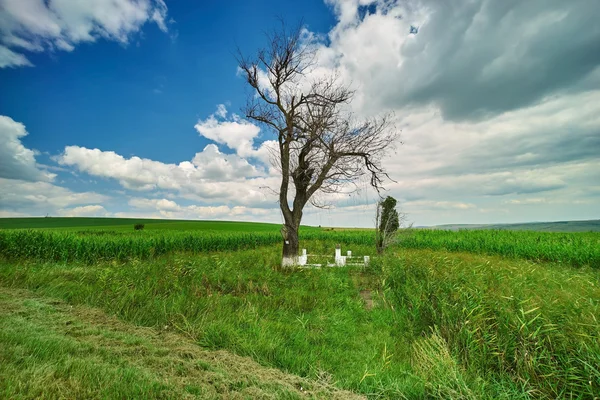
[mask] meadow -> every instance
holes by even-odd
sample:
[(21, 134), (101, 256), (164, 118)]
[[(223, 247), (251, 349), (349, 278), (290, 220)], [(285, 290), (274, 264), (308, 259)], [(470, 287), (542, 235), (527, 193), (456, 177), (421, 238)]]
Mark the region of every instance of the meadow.
[[(316, 254), (332, 254), (336, 243), (358, 255), (372, 255), (369, 267), (281, 270), (278, 225), (238, 223), (206, 225), (176, 222), (148, 222), (144, 231), (133, 231), (133, 224), (87, 225), (83, 221), (52, 222), (64, 226), (0, 229), (0, 398), (74, 397), (225, 398), (378, 398), (551, 399), (558, 398), (591, 399), (600, 397), (600, 252), (600, 234), (493, 231), (409, 231), (381, 257), (376, 256), (372, 231), (329, 231), (308, 227), (301, 229), (301, 246)], [(159, 229), (161, 224), (181, 224), (175, 229)]]
[(30, 218), (0, 218), (0, 229), (36, 229), (60, 231), (78, 231), (82, 230), (89, 231), (97, 230), (108, 231), (129, 232), (135, 224), (143, 224), (146, 231), (214, 231), (255, 232), (278, 232), (280, 227), (278, 224), (249, 222), (211, 221), (200, 221), (153, 219), (111, 218), (67, 217), (32, 217)]
[[(280, 225), (238, 222), (147, 220), (96, 218), (0, 218), (0, 252), (6, 257), (14, 259), (34, 259), (40, 261), (78, 261), (90, 263), (101, 261), (137, 259), (149, 259), (176, 252), (190, 253), (247, 249), (280, 243)], [(600, 267), (600, 233), (594, 232), (567, 233), (495, 230), (468, 230), (454, 231), (415, 229), (400, 234), (397, 246), (414, 249), (431, 249), (494, 255), (583, 266)], [(322, 241), (355, 245), (369, 245), (374, 243), (374, 231), (367, 229), (345, 229), (339, 230), (302, 227), (301, 232), (304, 241)], [(133, 230), (134, 223), (141, 223), (146, 226), (140, 231)], [(28, 223), (36, 229), (26, 229)]]

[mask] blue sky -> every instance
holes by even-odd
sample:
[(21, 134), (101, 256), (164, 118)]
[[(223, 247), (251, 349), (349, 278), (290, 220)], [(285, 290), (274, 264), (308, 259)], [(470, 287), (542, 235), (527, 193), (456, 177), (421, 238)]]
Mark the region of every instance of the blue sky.
[[(0, 0), (0, 216), (58, 215), (137, 216), (171, 218), (281, 221), (275, 197), (263, 187), (276, 187), (279, 178), (267, 155), (271, 133), (244, 120), (240, 112), (250, 92), (237, 73), (236, 48), (250, 55), (265, 44), (265, 33), (278, 27), (278, 17), (293, 25), (303, 18), (306, 30), (316, 36), (321, 71), (337, 73), (357, 90), (352, 109), (363, 118), (392, 111), (403, 142), (384, 164), (396, 182), (388, 182), (388, 193), (398, 198), (409, 219), (419, 225), (450, 223), (486, 223), (600, 218), (600, 29), (597, 23), (600, 11), (593, 0), (509, 2), (477, 1), (472, 2), (331, 0), (245, 2), (130, 0), (77, 2), (69, 0)], [(372, 225), (375, 193), (359, 182), (360, 193), (327, 197), (331, 210), (307, 210), (306, 223), (329, 225)]]
[(93, 43), (80, 44), (73, 52), (27, 53), (34, 67), (0, 69), (3, 91), (10, 94), (0, 98), (1, 113), (26, 124), (30, 132), (36, 132), (23, 140), (25, 144), (42, 151), (58, 153), (68, 144), (109, 149), (124, 155), (134, 155), (169, 162), (176, 162), (193, 157), (195, 150), (208, 143), (196, 134), (193, 127), (196, 120), (213, 112), (217, 104), (228, 102), (236, 112), (246, 100), (243, 81), (236, 76), (236, 46), (249, 53), (264, 44), (263, 32), (272, 29), (279, 14), (297, 23), (301, 14), (308, 26), (325, 32), (336, 22), (328, 7), (320, 0), (300, 3), (275, 1), (241, 2), (228, 8), (215, 1), (196, 2), (184, 1), (169, 3), (167, 19), (176, 21), (168, 24), (169, 32), (164, 34), (155, 24), (148, 23), (130, 35), (126, 44), (100, 39)]

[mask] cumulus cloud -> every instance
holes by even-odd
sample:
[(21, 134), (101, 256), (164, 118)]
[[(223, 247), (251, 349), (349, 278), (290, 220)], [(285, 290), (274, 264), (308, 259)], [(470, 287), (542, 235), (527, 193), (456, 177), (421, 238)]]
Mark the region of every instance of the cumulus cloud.
[[(342, 71), (361, 87), (363, 99), (359, 106), (377, 110), (411, 106), (436, 105), (442, 112), (445, 119), (460, 120), (486, 117), (533, 104), (552, 94), (566, 91), (598, 69), (600, 62), (600, 28), (596, 22), (600, 17), (600, 9), (594, 0), (576, 0), (565, 2), (560, 0), (502, 1), (475, 0), (467, 2), (459, 1), (415, 0), (407, 2), (340, 0), (328, 0), (336, 12), (339, 22), (331, 32), (329, 50), (334, 52), (335, 58), (329, 57)], [(418, 27), (416, 34), (411, 27)]]
[(0, 116), (0, 178), (17, 179), (32, 181), (42, 180), (47, 181), (52, 180), (55, 175), (41, 170), (36, 163), (34, 151), (25, 147), (20, 139), (28, 134), (23, 123), (15, 122), (12, 118), (5, 116)]
[[(484, 121), (446, 121), (440, 114), (429, 108), (421, 109), (412, 114), (400, 114), (397, 125), (403, 127), (403, 145), (383, 163), (397, 183), (387, 184), (388, 194), (397, 198), (402, 208), (417, 225), (429, 225), (445, 223), (488, 223), (599, 218), (597, 208), (600, 203), (600, 120), (600, 93), (592, 91), (550, 99), (537, 105), (506, 113)], [(335, 217), (330, 224), (346, 221), (342, 208), (332, 211)], [(372, 208), (364, 211), (357, 209), (353, 212), (370, 223), (368, 216), (373, 214)], [(374, 205), (375, 199), (358, 196), (356, 200)], [(547, 200), (535, 203), (536, 207), (524, 206), (534, 204), (532, 198)], [(460, 208), (463, 203), (472, 206)], [(458, 207), (450, 209), (452, 203)], [(316, 221), (310, 217), (306, 221)]]
[(247, 121), (242, 119), (234, 113), (229, 120), (225, 119), (227, 115), (227, 111), (224, 105), (220, 104), (216, 112), (208, 117), (206, 120), (199, 120), (195, 127), (199, 134), (204, 137), (217, 143), (226, 145), (229, 148), (235, 150), (240, 157), (246, 157), (253, 156), (255, 152), (253, 143), (260, 133), (259, 127)]
[(505, 203), (508, 204), (529, 205), (536, 205), (543, 204), (547, 203), (547, 199), (543, 198), (525, 198), (523, 199), (514, 199), (506, 200)]
[[(276, 165), (276, 155), (278, 151), (277, 141), (273, 140), (264, 140), (259, 144), (254, 143), (259, 141), (260, 129), (257, 125), (243, 119), (236, 114), (231, 114), (230, 118), (227, 118), (228, 112), (224, 104), (218, 104), (216, 112), (204, 120), (199, 120), (195, 126), (195, 128), (201, 136), (220, 144), (223, 144), (230, 149), (236, 151), (237, 156), (258, 160), (266, 167)], [(270, 174), (276, 174), (276, 167), (270, 170)]]
[(152, 21), (164, 32), (168, 31), (166, 21), (168, 8), (163, 0), (99, 0), (89, 1), (67, 0), (0, 0), (0, 40), (3, 44), (0, 48), (0, 67), (13, 67), (33, 65), (21, 51), (38, 52), (49, 50), (72, 51), (77, 44), (84, 42), (93, 42), (101, 38), (126, 44), (134, 33), (138, 32), (146, 22)]
[(164, 189), (169, 190), (181, 189), (187, 185), (200, 181), (205, 182), (229, 180), (237, 180), (260, 175), (260, 171), (245, 160), (235, 155), (222, 154), (215, 145), (210, 144), (206, 146), (202, 152), (196, 154), (191, 161), (184, 161), (178, 164), (168, 164), (148, 159), (143, 159), (135, 156), (128, 159), (111, 151), (104, 151), (76, 146), (67, 146), (64, 151), (57, 159), (60, 165), (75, 166), (78, 170), (96, 176), (116, 179), (126, 188), (136, 190)]
[[(352, 108), (361, 117), (385, 111), (394, 111), (395, 125), (403, 130), (401, 146), (383, 162), (395, 182), (388, 185), (391, 194), (404, 202), (407, 210), (425, 223), (465, 221), (497, 217), (528, 220), (531, 216), (513, 210), (523, 196), (541, 193), (561, 197), (563, 202), (582, 204), (600, 203), (593, 176), (600, 154), (600, 50), (600, 29), (593, 21), (600, 17), (600, 10), (591, 1), (581, 0), (566, 3), (557, 1), (503, 2), (476, 0), (470, 2), (419, 0), (407, 2), (391, 2), (383, 0), (328, 0), (339, 20), (325, 40), (315, 39), (309, 43), (317, 49), (318, 64), (312, 69), (309, 79), (333, 72), (357, 89)], [(226, 112), (210, 118), (211, 138), (237, 151), (253, 148), (259, 132), (227, 136)], [(564, 212), (575, 217), (593, 213), (591, 206), (575, 212)], [(541, 207), (547, 219), (555, 218), (555, 208)], [(352, 212), (346, 206), (332, 211), (340, 215)], [(200, 120), (197, 129), (207, 123)], [(332, 196), (334, 204), (342, 200)]]
[(109, 196), (93, 192), (74, 192), (66, 188), (58, 186), (48, 182), (32, 182), (15, 179), (8, 179), (0, 178), (0, 209), (10, 212), (16, 212), (29, 215), (44, 215), (48, 213), (53, 214), (59, 209), (65, 209), (73, 206), (82, 205), (91, 205), (101, 203), (110, 200)]
[(414, 113), (401, 115), (398, 125), (403, 127), (403, 137), (405, 144), (385, 162), (399, 185), (391, 185), (397, 194), (408, 200), (439, 196), (450, 196), (501, 195), (544, 192), (565, 188), (572, 192), (593, 184), (594, 166), (600, 158), (600, 91), (589, 91), (550, 99), (537, 105), (510, 112), (482, 121), (447, 121), (434, 110), (427, 108)]
[(103, 206), (99, 205), (88, 205), (86, 206), (81, 206), (72, 208), (64, 209), (60, 209), (57, 211), (57, 215), (67, 217), (105, 217), (111, 215)]
[(235, 154), (225, 154), (220, 152), (215, 144), (209, 144), (190, 161), (184, 161), (178, 164), (168, 164), (153, 160), (136, 157), (126, 158), (112, 151), (102, 151), (98, 149), (89, 149), (77, 146), (68, 146), (62, 154), (56, 158), (59, 164), (77, 168), (77, 170), (98, 177), (116, 179), (124, 188), (137, 191), (147, 191), (160, 190), (169, 192), (188, 199), (199, 201), (222, 201), (227, 203), (249, 205), (272, 204), (272, 197), (265, 187), (274, 187), (278, 179)]
[[(600, 205), (600, 194), (597, 190), (600, 180), (600, 93), (595, 86), (572, 88), (542, 99), (526, 107), (515, 105), (514, 109), (487, 115), (486, 118), (452, 120), (440, 110), (440, 105), (435, 104), (395, 109), (397, 126), (401, 128), (403, 145), (383, 163), (398, 184), (389, 184), (390, 194), (404, 202), (419, 200), (465, 202), (477, 205), (466, 212), (444, 213), (434, 207), (406, 205), (406, 211), (421, 224), (464, 222), (479, 223), (505, 221), (509, 218), (514, 222), (527, 221), (533, 218), (540, 220), (598, 218), (594, 206)], [(522, 195), (546, 193), (558, 200), (551, 202), (540, 203), (533, 213), (519, 207)], [(362, 84), (357, 95), (363, 96), (370, 88)], [(362, 78), (356, 74), (355, 82)]]
[(171, 219), (215, 219), (238, 220), (255, 220), (276, 219), (279, 215), (278, 211), (261, 208), (254, 208), (242, 206), (238, 206), (230, 207), (225, 205), (209, 206), (200, 206), (196, 205), (182, 206), (174, 201), (167, 199), (133, 198), (129, 200), (129, 204), (136, 209), (149, 212), (153, 215)]

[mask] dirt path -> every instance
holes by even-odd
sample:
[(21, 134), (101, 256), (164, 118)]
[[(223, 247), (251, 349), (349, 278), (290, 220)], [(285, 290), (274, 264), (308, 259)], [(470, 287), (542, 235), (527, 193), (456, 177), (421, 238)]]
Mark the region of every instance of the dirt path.
[(374, 302), (372, 298), (372, 291), (368, 289), (365, 289), (360, 291), (360, 295), (364, 302), (366, 310), (372, 310), (373, 306), (374, 306)]
[[(85, 374), (69, 373), (65, 376), (50, 367), (78, 357), (81, 363), (89, 362), (92, 369), (97, 365), (110, 371), (142, 371), (139, 375), (165, 387), (158, 397), (165, 398), (264, 399), (295, 398), (358, 399), (362, 397), (350, 392), (342, 391), (325, 383), (313, 381), (260, 365), (248, 358), (237, 356), (225, 351), (209, 351), (203, 349), (184, 336), (164, 330), (139, 327), (125, 323), (94, 308), (69, 305), (62, 301), (41, 297), (30, 291), (0, 287), (0, 348), (0, 360), (5, 365), (0, 367), (0, 393), (15, 395), (20, 398), (44, 397), (55, 398), (106, 397), (95, 389), (98, 383)], [(57, 340), (68, 354), (58, 351), (39, 357), (40, 348), (35, 347), (27, 355), (35, 331), (44, 340)], [(43, 371), (35, 374), (51, 374), (42, 380), (38, 389), (31, 380), (32, 370)], [(27, 356), (28, 365), (20, 361)]]

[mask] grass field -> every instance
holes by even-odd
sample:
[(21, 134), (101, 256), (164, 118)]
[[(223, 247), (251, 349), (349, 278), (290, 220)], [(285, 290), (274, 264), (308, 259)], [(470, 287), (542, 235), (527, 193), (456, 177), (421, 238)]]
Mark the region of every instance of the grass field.
[(416, 230), (382, 257), (376, 257), (370, 231), (324, 231), (309, 228), (301, 231), (302, 245), (312, 253), (332, 253), (336, 242), (358, 255), (372, 255), (370, 267), (281, 270), (278, 225), (269, 225), (274, 230), (238, 232), (220, 228), (190, 231), (151, 229), (134, 233), (131, 220), (120, 230), (114, 228), (67, 227), (37, 230), (0, 230), (0, 398), (74, 397), (219, 398), (349, 398), (349, 392), (371, 398), (593, 399), (600, 396), (600, 284), (598, 247), (600, 235), (493, 231), (446, 232)]
[(204, 350), (190, 339), (168, 329), (156, 330), (136, 326), (108, 316), (100, 310), (81, 305), (72, 306), (60, 300), (40, 296), (25, 290), (0, 288), (0, 341), (3, 345), (0, 349), (0, 376), (4, 378), (0, 386), (0, 397), (4, 399), (27, 398), (174, 398), (181, 399), (199, 397), (203, 399), (238, 398), (269, 398), (296, 399), (310, 396), (337, 399), (352, 399), (360, 397), (329, 385), (287, 374), (275, 369), (263, 367), (248, 358), (236, 356), (228, 352)]
[(92, 218), (82, 217), (78, 218), (56, 217), (45, 218), (41, 217), (34, 218), (0, 218), (0, 229), (42, 229), (68, 231), (93, 230), (102, 230), (123, 232), (130, 231), (135, 224), (145, 224), (144, 230), (157, 230), (162, 231), (166, 230), (189, 231), (248, 232), (279, 232), (280, 224), (246, 222), (173, 220), (116, 218)]
[(577, 220), (573, 221), (538, 222), (523, 223), (501, 224), (485, 224), (481, 225), (467, 224), (455, 224), (441, 225), (430, 227), (434, 229), (451, 230), (476, 229), (480, 230), (484, 229), (489, 230), (521, 230), (543, 232), (600, 232), (600, 220)]
[[(115, 230), (112, 224), (103, 229), (88, 229), (84, 227), (31, 229), (0, 229), (0, 251), (6, 257), (14, 259), (34, 259), (40, 261), (80, 261), (90, 263), (113, 260), (124, 261), (131, 259), (150, 259), (175, 252), (193, 253), (211, 251), (239, 250), (280, 243), (281, 238), (276, 225), (258, 225), (257, 231), (251, 231), (251, 223), (225, 223), (218, 229), (158, 229), (134, 231), (132, 225), (123, 225), (123, 229)], [(575, 266), (585, 266), (600, 267), (600, 233), (561, 233), (514, 231), (469, 231), (414, 230), (403, 234), (398, 246), (415, 249), (419, 248), (469, 252), (568, 264)], [(318, 228), (301, 227), (301, 239), (308, 241), (324, 241), (331, 244), (340, 243), (355, 245), (373, 245), (374, 233), (370, 230), (322, 230)], [(240, 225), (239, 231), (233, 228)], [(155, 227), (164, 226), (156, 223)]]

